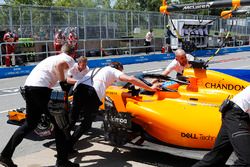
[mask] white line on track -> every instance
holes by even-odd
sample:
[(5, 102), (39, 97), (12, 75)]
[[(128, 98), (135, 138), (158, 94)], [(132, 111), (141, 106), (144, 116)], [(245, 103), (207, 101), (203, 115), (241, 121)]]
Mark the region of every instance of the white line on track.
[(235, 68), (232, 69), (239, 69), (246, 68), (250, 67), (250, 65), (246, 66), (243, 66)]
[(6, 113), (15, 109), (10, 109), (8, 110), (0, 111), (0, 114)]
[(17, 87), (12, 87), (8, 88), (4, 88), (0, 89), (0, 90), (4, 90), (15, 89), (20, 89)]
[(11, 93), (0, 95), (0, 97), (4, 97), (7, 96), (21, 94), (18, 92), (16, 93)]
[(143, 73), (147, 73), (156, 72), (163, 71), (162, 67), (161, 69), (155, 69), (151, 70), (143, 71)]

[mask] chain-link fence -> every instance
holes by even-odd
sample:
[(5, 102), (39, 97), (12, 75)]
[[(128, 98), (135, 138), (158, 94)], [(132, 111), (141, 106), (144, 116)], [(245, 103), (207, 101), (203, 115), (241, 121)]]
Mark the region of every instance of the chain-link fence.
[[(8, 28), (17, 33), (22, 38), (32, 38), (35, 40), (46, 40), (53, 39), (54, 34), (57, 29), (61, 29), (67, 32), (68, 28), (75, 28), (78, 33), (79, 39), (110, 39), (126, 37), (130, 37), (143, 38), (150, 27), (153, 28), (156, 37), (163, 37), (165, 26), (168, 22), (168, 18), (158, 12), (143, 12), (133, 11), (111, 10), (97, 9), (75, 8), (53, 7), (25, 6), (27, 5), (16, 6), (0, 5), (0, 30)], [(217, 19), (213, 16), (202, 16), (176, 13), (172, 15), (173, 18), (188, 19), (196, 19), (201, 21), (204, 20), (216, 20), (211, 28), (212, 32), (219, 32), (223, 27), (223, 29), (229, 26), (230, 22), (221, 19)], [(240, 23), (233, 27), (233, 32), (239, 35), (249, 34), (250, 31), (247, 19), (233, 19)]]
[[(4, 28), (8, 28), (13, 32), (17, 33), (20, 41), (16, 43), (16, 49), (12, 60), (17, 60), (21, 57), (24, 62), (37, 62), (48, 56), (55, 54), (53, 46), (53, 39), (56, 32), (59, 29), (63, 30), (66, 37), (72, 28), (77, 32), (78, 40), (78, 51), (79, 55), (84, 55), (90, 57), (113, 55), (121, 55), (128, 54), (130, 55), (144, 53), (147, 46), (144, 46), (144, 38), (149, 29), (153, 27), (154, 33), (154, 39), (150, 47), (152, 52), (159, 51), (165, 46), (166, 40), (165, 41), (166, 24), (172, 24), (170, 20), (191, 20), (201, 25), (209, 21), (213, 21), (209, 26), (209, 37), (205, 47), (219, 47), (218, 43), (222, 41), (226, 33), (230, 28), (233, 23), (231, 38), (226, 46), (248, 45), (249, 41), (250, 25), (247, 18), (233, 18), (225, 20), (215, 16), (204, 15), (203, 16), (187, 14), (175, 13), (170, 16), (163, 15), (158, 12), (146, 12), (134, 11), (114, 10), (75, 8), (52, 7), (30, 6), (25, 5), (17, 6), (0, 5), (0, 45), (1, 49), (0, 54), (0, 65), (3, 65), (3, 59), (8, 55), (5, 51), (5, 44), (1, 40)], [(178, 43), (177, 47), (182, 46)], [(178, 31), (181, 29), (177, 27)], [(195, 35), (193, 39), (197, 38)]]

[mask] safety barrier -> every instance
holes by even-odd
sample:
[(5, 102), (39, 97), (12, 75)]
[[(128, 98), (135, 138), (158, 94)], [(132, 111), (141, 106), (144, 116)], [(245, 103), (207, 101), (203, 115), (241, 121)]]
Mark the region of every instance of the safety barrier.
[[(9, 42), (11, 43), (3, 42), (5, 43), (0, 43), (0, 64), (3, 68), (4, 62), (4, 60), (6, 56), (10, 56), (15, 60), (11, 62), (13, 66), (18, 65), (28, 65), (32, 62), (33, 63), (38, 62), (52, 54), (56, 54), (55, 53), (54, 51), (49, 51), (49, 46), (52, 45), (53, 41), (34, 41), (30, 38), (22, 38), (17, 42)], [(6, 45), (15, 45), (15, 53), (10, 55), (6, 53), (5, 49)]]
[(250, 70), (246, 69), (213, 69), (213, 70), (227, 74), (241, 79), (250, 82)]
[[(112, 57), (105, 57), (97, 59), (92, 59), (88, 60), (88, 64), (90, 68), (99, 67), (105, 66), (106, 65), (113, 61), (118, 61), (124, 64), (135, 64), (147, 62), (160, 61), (170, 60), (174, 58), (174, 54), (172, 53), (168, 53), (164, 54), (160, 53), (155, 53), (151, 54), (145, 55), (140, 55)], [(36, 65), (30, 65), (28, 66), (10, 67), (6, 67), (0, 68), (0, 78), (4, 78), (28, 75), (34, 67)], [(248, 46), (242, 46), (244, 47), (228, 48), (222, 48), (219, 54), (224, 54), (238, 52), (246, 51), (250, 51), (250, 47)], [(192, 53), (194, 55), (198, 57), (207, 57), (213, 55), (215, 51), (215, 49), (211, 50), (199, 50)], [(245, 75), (243, 76), (244, 72), (242, 72), (242, 74), (238, 76), (241, 77), (245, 79), (250, 78), (250, 72), (245, 72)], [(229, 71), (224, 70), (223, 72), (233, 73), (235, 75), (238, 73), (234, 72), (233, 71), (233, 70)]]
[[(79, 56), (83, 55), (87, 57), (102, 57), (107, 56), (128, 55), (132, 55), (140, 53), (145, 53), (145, 48), (150, 48), (151, 52), (155, 52), (161, 50), (161, 46), (163, 46), (163, 38), (156, 38), (152, 41), (152, 45), (148, 46), (144, 46), (144, 39), (140, 38), (123, 38), (121, 39), (97, 40), (78, 40), (78, 48), (76, 52)], [(53, 41), (35, 41), (31, 38), (20, 38), (19, 42), (5, 43), (0, 43), (0, 56), (1, 56), (0, 65), (3, 66), (5, 61), (3, 61), (6, 56), (11, 56), (13, 61), (12, 64), (13, 66), (18, 65), (28, 65), (31, 63), (35, 63), (39, 62), (49, 56), (57, 54), (53, 46)], [(5, 45), (15, 45), (15, 53), (10, 55), (3, 52)]]

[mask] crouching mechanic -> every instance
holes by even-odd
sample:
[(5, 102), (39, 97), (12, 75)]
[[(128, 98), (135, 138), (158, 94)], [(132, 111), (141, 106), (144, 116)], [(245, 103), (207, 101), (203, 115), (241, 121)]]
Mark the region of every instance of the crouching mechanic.
[(202, 160), (193, 165), (192, 167), (220, 167), (225, 166), (226, 162), (234, 150), (234, 152), (238, 158), (232, 166), (239, 167), (250, 167), (250, 85), (242, 91), (236, 95), (230, 100), (226, 100), (222, 106), (220, 111), (222, 112), (222, 124), (214, 145), (213, 149), (204, 156)]
[(74, 66), (70, 69), (69, 70), (67, 74), (68, 92), (69, 90), (68, 95), (72, 95), (73, 93), (73, 86), (78, 80), (82, 79), (84, 75), (88, 73), (89, 69), (89, 67), (87, 65), (87, 58), (83, 56), (82, 56), (78, 58), (78, 62), (74, 64)]
[(65, 82), (65, 72), (74, 65), (75, 61), (68, 55), (71, 51), (70, 47), (67, 44), (62, 47), (60, 56), (52, 56), (45, 59), (38, 64), (32, 71), (27, 78), (25, 84), (26, 111), (26, 118), (24, 124), (16, 130), (5, 147), (1, 153), (0, 159), (0, 163), (7, 167), (18, 167), (13, 163), (12, 158), (15, 149), (21, 142), (25, 136), (36, 128), (41, 118), (41, 115), (44, 114), (48, 115), (54, 125), (56, 146), (57, 152), (57, 158), (56, 167), (79, 167), (79, 165), (68, 161), (68, 151), (65, 146), (67, 142), (65, 134), (58, 126), (55, 120), (48, 111), (48, 102), (49, 102), (53, 86), (55, 86), (58, 81)]
[(89, 67), (87, 65), (87, 57), (82, 56), (80, 57), (79, 57), (77, 61), (78, 61), (78, 62), (74, 64), (74, 66), (70, 69), (69, 70), (67, 76), (67, 83), (71, 84), (75, 84), (78, 80), (82, 79), (84, 75), (88, 73), (89, 69)]
[(105, 97), (106, 89), (114, 82), (118, 80), (131, 83), (135, 85), (145, 89), (149, 91), (154, 91), (158, 90), (157, 84), (150, 87), (138, 79), (132, 76), (129, 76), (123, 73), (123, 65), (118, 62), (112, 62), (110, 65), (102, 68), (97, 68), (90, 71), (80, 80), (75, 84), (72, 113), (71, 118), (74, 122), (78, 119), (80, 112), (83, 111), (84, 118), (81, 123), (77, 128), (72, 135), (72, 139), (73, 145), (82, 135), (86, 131), (91, 128), (92, 122), (92, 113), (98, 111), (100, 105), (102, 104), (101, 100)]

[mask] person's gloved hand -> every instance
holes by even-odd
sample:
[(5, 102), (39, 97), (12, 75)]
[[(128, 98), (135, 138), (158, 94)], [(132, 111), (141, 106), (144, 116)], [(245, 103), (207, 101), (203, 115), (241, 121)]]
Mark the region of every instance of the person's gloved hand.
[(65, 81), (60, 81), (59, 83), (61, 87), (62, 90), (68, 92), (69, 92), (70, 89), (72, 85), (67, 83), (66, 79)]

